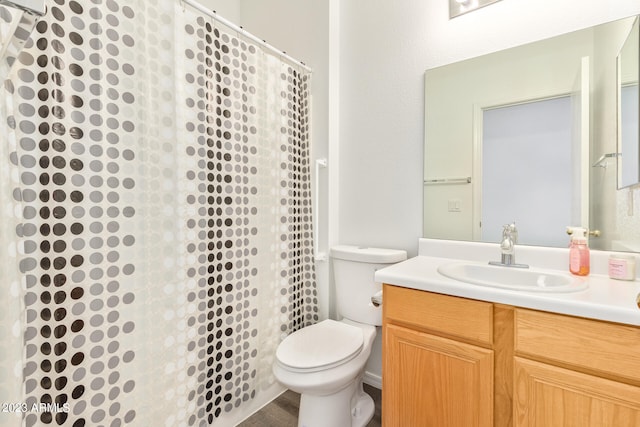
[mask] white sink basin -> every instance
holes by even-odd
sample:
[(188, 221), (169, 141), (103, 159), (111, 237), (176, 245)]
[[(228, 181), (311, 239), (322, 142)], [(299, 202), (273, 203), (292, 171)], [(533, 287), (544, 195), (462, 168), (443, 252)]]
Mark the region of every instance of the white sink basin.
[(437, 270), (442, 275), (452, 279), (476, 285), (515, 290), (534, 292), (546, 292), (565, 293), (581, 291), (588, 287), (586, 281), (568, 274), (540, 270), (498, 266), (466, 262), (455, 262), (440, 265)]

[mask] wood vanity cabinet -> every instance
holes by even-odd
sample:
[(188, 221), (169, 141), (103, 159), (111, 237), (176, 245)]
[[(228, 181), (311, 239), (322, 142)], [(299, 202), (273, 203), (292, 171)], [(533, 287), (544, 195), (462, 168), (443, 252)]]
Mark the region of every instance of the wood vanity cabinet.
[(494, 413), (494, 364), (495, 360), (493, 324), (493, 304), (385, 285), (383, 297), (383, 426), (388, 427), (427, 426), (449, 426), (480, 427), (493, 425)]
[(640, 427), (640, 328), (636, 327), (537, 311), (388, 285), (384, 285), (383, 324), (383, 426), (388, 427), (426, 426), (441, 427), (503, 426), (552, 427), (557, 426), (596, 427)]

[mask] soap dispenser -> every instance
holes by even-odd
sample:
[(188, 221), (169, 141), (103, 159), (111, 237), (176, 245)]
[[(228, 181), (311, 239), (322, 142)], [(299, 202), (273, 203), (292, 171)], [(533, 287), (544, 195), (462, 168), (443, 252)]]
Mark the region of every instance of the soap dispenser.
[(569, 269), (571, 273), (580, 276), (585, 276), (589, 275), (590, 269), (590, 254), (587, 239), (587, 229), (580, 227), (567, 227), (567, 233), (571, 235), (571, 241), (569, 249)]

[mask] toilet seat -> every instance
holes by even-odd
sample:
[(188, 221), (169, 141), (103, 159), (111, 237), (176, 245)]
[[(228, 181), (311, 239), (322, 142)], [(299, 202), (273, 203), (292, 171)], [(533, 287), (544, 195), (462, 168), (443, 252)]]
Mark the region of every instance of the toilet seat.
[(318, 323), (304, 328), (293, 333), (284, 339), (276, 351), (277, 362), (285, 369), (295, 372), (314, 372), (329, 369), (347, 362), (357, 356), (363, 348), (364, 342), (362, 328), (328, 319)]

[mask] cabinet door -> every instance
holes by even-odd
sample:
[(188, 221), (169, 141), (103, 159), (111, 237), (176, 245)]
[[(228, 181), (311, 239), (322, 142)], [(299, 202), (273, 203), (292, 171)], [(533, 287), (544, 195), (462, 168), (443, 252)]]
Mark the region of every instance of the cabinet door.
[(383, 358), (383, 423), (385, 427), (416, 427), (423, 426), (444, 427), (488, 427), (493, 425), (493, 351), (397, 326), (387, 324), (384, 331), (385, 339)]
[(522, 427), (640, 427), (640, 388), (606, 379), (516, 357), (514, 371), (515, 384), (514, 391), (514, 427)]

